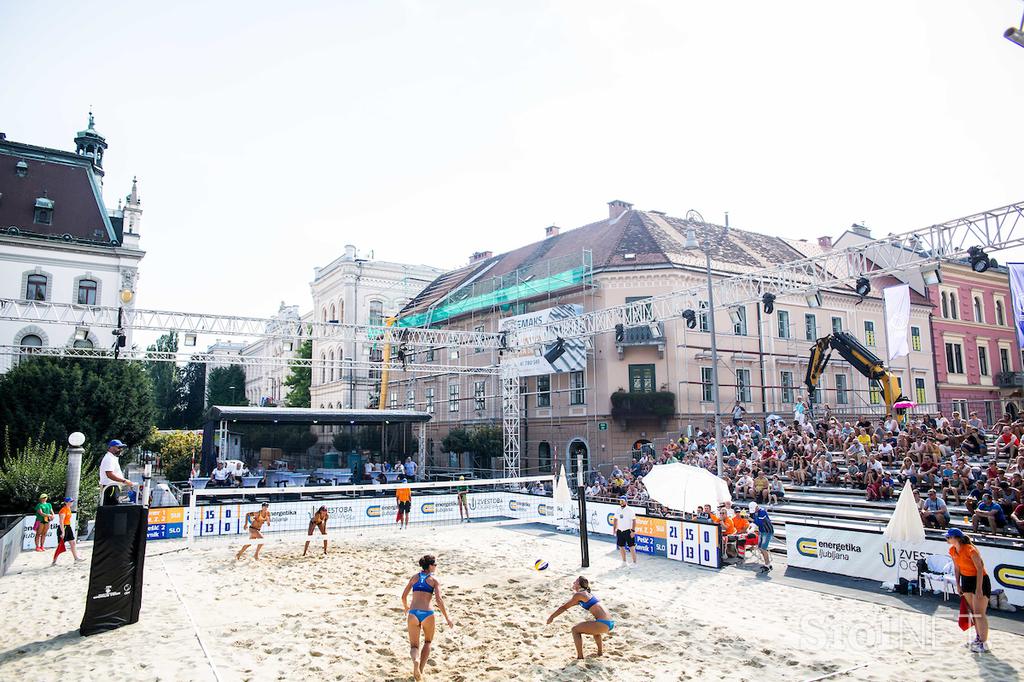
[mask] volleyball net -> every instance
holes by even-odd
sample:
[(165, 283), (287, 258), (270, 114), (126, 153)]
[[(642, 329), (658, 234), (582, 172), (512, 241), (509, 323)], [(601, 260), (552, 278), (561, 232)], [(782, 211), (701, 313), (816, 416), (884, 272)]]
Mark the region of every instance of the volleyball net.
[(259, 530), (265, 539), (297, 539), (318, 542), (325, 538), (315, 521), (327, 516), (323, 524), (328, 538), (343, 536), (346, 532), (396, 529), (400, 526), (433, 528), (472, 523), (498, 524), (539, 522), (553, 524), (572, 513), (569, 508), (556, 507), (552, 499), (553, 476), (358, 485), (246, 488), (209, 488), (192, 490), (189, 506), (185, 508), (184, 539), (190, 544), (214, 539), (250, 542), (248, 528), (265, 507), (269, 517)]

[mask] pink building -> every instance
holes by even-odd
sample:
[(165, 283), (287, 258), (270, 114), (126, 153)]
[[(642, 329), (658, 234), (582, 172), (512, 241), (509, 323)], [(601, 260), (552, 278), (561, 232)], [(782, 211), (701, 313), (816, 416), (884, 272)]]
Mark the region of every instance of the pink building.
[(948, 417), (951, 411), (957, 411), (965, 418), (973, 410), (989, 425), (1013, 404), (1011, 411), (1020, 407), (1024, 375), (1013, 322), (1007, 270), (1001, 267), (992, 268), (984, 273), (975, 273), (968, 264), (944, 264), (941, 271), (942, 283), (928, 287), (928, 296), (934, 307), (932, 318), (932, 332), (937, 390), (940, 407)]

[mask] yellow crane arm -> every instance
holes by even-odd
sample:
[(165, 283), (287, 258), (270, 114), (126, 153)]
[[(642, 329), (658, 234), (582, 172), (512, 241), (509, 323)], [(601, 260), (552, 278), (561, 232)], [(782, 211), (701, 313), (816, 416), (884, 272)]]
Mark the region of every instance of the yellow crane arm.
[(385, 319), (385, 328), (383, 336), (382, 364), (381, 379), (378, 402), (378, 410), (385, 410), (389, 378), (389, 372), (388, 367), (390, 362), (391, 350), (391, 328), (399, 318), (394, 316)]

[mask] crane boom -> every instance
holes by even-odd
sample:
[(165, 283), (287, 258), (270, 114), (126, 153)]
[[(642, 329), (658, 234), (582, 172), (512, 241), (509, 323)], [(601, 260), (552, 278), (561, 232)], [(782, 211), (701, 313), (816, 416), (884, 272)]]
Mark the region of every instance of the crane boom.
[(897, 420), (902, 424), (903, 418), (902, 410), (894, 410), (894, 404), (901, 400), (906, 400), (901, 391), (898, 378), (887, 369), (881, 359), (860, 342), (856, 337), (847, 332), (834, 332), (828, 336), (818, 339), (811, 349), (805, 381), (809, 396), (813, 398), (819, 380), (831, 357), (832, 351), (838, 352), (852, 367), (868, 379), (869, 383), (876, 382), (880, 387), (888, 411), (896, 416)]

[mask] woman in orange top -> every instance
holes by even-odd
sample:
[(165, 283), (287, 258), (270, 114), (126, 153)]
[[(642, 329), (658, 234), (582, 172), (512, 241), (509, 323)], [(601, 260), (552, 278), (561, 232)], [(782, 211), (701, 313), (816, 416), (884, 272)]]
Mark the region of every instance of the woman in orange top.
[[(407, 487), (402, 487), (395, 490), (397, 505), (397, 512), (396, 521), (402, 528), (407, 527), (411, 510), (411, 489)], [(407, 482), (403, 476), (402, 482)]]
[(72, 525), (72, 514), (71, 505), (73, 499), (65, 496), (63, 505), (58, 513), (60, 521), (60, 533), (58, 545), (55, 551), (51, 565), (55, 564), (59, 555), (65, 551), (69, 547), (75, 561), (78, 562), (85, 561), (77, 553), (76, 539)]
[(953, 560), (955, 571), (961, 594), (967, 603), (976, 632), (976, 639), (969, 645), (972, 653), (981, 653), (990, 651), (987, 642), (989, 628), (986, 613), (991, 593), (991, 584), (979, 552), (967, 535), (957, 528), (950, 528), (945, 535), (950, 546), (949, 553)]

